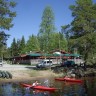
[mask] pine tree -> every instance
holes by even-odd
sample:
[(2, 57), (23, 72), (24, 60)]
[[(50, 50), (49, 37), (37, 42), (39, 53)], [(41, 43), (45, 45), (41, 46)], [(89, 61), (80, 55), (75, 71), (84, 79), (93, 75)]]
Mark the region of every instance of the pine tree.
[(10, 36), (3, 31), (8, 30), (12, 27), (13, 27), (12, 21), (14, 16), (15, 17), (16, 16), (16, 12), (10, 10), (15, 7), (16, 3), (10, 0), (11, 1), (5, 0), (0, 0), (0, 44), (6, 44), (6, 41), (8, 38)]
[[(93, 3), (92, 0), (76, 0), (76, 4), (75, 5), (71, 5), (70, 8), (72, 11), (72, 15), (74, 18), (74, 19), (71, 24), (71, 35), (73, 35), (69, 38), (71, 38), (71, 42), (73, 42), (72, 44), (76, 46), (74, 47), (77, 47), (80, 53), (84, 55), (84, 58), (86, 62), (91, 59), (89, 58), (92, 57), (90, 58), (96, 57), (96, 50), (95, 52), (96, 46), (96, 42), (95, 44), (96, 38), (95, 40), (94, 35), (96, 35), (96, 4)], [(92, 56), (90, 56), (91, 54), (92, 52)]]
[(38, 35), (39, 37), (40, 47), (42, 51), (45, 50), (43, 51), (48, 51), (51, 49), (49, 48), (50, 42), (49, 44), (50, 40), (50, 37), (53, 32), (55, 32), (54, 19), (54, 15), (52, 10), (50, 6), (47, 6), (44, 10), (42, 17), (42, 21), (40, 25), (40, 29)]
[(18, 56), (18, 47), (16, 41), (16, 39), (14, 38), (12, 43), (11, 46), (11, 55), (14, 56)]
[(26, 44), (26, 49), (25, 47), (26, 52), (31, 52), (29, 51), (35, 52), (36, 51), (40, 51), (40, 48), (38, 40), (36, 36), (33, 35), (29, 37), (29, 39)]
[(25, 39), (23, 35), (21, 40), (19, 50), (20, 48), (20, 54), (26, 53), (25, 52), (25, 48), (26, 44), (25, 43)]
[(72, 11), (72, 15), (74, 18), (73, 22), (71, 23), (72, 27), (72, 29), (73, 35), (78, 37), (83, 36), (87, 34), (95, 31), (96, 29), (96, 4), (93, 4), (92, 0), (77, 0), (76, 3), (76, 5), (71, 5), (70, 8)]

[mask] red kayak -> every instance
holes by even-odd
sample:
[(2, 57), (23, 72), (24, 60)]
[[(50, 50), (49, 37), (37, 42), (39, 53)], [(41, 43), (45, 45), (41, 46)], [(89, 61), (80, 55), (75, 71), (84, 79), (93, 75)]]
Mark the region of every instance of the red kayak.
[(38, 85), (40, 86), (33, 86), (30, 84), (21, 83), (20, 85), (24, 87), (28, 87), (32, 89), (40, 90), (45, 91), (54, 91), (58, 89), (56, 88), (54, 88), (43, 86)]
[(83, 83), (83, 80), (70, 78), (55, 78), (55, 80), (62, 81), (70, 82), (74, 82), (75, 84), (75, 82), (78, 83)]

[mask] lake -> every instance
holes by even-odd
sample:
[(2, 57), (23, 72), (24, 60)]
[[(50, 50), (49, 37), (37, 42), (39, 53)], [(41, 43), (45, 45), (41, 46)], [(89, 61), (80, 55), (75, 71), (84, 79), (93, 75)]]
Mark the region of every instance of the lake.
[[(21, 86), (20, 87), (20, 82), (18, 83), (19, 82), (15, 83), (8, 83), (0, 84), (0, 96), (96, 96), (96, 77), (91, 77), (81, 78), (85, 81), (82, 83), (73, 83), (61, 81), (55, 81), (54, 78), (50, 77), (51, 78), (41, 78), (37, 80), (40, 82), (41, 82), (41, 84), (45, 86), (49, 86), (58, 88), (58, 90), (54, 92), (46, 92), (38, 90), (36, 90), (25, 88)], [(27, 83), (31, 84), (35, 81), (33, 80), (31, 81), (27, 81), (23, 83)]]

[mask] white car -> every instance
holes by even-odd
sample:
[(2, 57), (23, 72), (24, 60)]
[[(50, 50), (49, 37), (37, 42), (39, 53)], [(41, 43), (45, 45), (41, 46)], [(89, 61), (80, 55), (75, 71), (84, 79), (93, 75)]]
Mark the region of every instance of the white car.
[(38, 68), (42, 68), (49, 67), (53, 64), (52, 61), (53, 60), (46, 59), (44, 60), (43, 60), (38, 64), (35, 66)]

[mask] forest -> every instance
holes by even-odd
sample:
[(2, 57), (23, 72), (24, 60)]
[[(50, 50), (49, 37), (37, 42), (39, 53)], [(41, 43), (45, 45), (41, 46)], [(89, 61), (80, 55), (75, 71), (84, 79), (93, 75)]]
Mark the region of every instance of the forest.
[(25, 54), (29, 52), (44, 52), (49, 53), (57, 49), (61, 50), (65, 50), (67, 52), (73, 53), (77, 53), (82, 55), (86, 63), (91, 65), (96, 64), (96, 4), (91, 0), (76, 0), (74, 5), (70, 5), (69, 8), (72, 12), (72, 15), (73, 19), (71, 23), (66, 25), (62, 25), (61, 28), (61, 29), (58, 33), (55, 26), (55, 15), (51, 7), (47, 5), (42, 13), (42, 17), (41, 20), (42, 20), (39, 27), (38, 34), (35, 36), (33, 33), (30, 37), (29, 35), (29, 39), (26, 41), (22, 33), (22, 37), (23, 38), (19, 39), (14, 38), (10, 47), (7, 47), (7, 43), (6, 42), (11, 35), (6, 33), (6, 30), (9, 30), (14, 26), (16, 25), (12, 24), (13, 19), (16, 18), (16, 12), (11, 9), (13, 9), (17, 6), (16, 2), (9, 0), (11, 1), (5, 0), (0, 0), (0, 57), (7, 58), (9, 58), (20, 55), (21, 54)]

